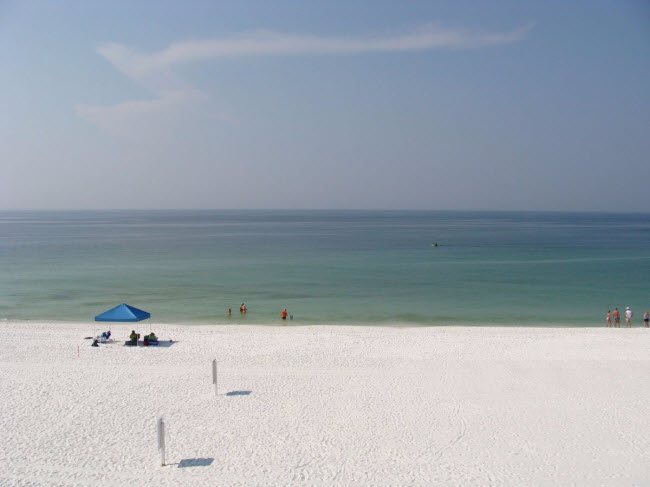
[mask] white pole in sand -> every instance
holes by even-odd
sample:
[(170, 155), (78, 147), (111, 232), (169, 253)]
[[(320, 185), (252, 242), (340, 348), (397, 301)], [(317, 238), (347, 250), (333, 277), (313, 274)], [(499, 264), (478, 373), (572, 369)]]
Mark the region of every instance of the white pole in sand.
[(161, 453), (161, 466), (165, 466), (165, 425), (162, 417), (160, 417), (158, 421), (158, 448)]
[(212, 362), (212, 370), (213, 382), (215, 389), (215, 394), (217, 397), (218, 393), (217, 372), (217, 362), (215, 358)]

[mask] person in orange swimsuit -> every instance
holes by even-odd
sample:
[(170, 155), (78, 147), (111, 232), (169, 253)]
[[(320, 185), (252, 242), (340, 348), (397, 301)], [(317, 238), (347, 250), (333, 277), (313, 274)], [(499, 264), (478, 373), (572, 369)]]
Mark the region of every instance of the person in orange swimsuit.
[(281, 313), (281, 316), (282, 320), (286, 320), (287, 318), (288, 313), (287, 312), (286, 308), (285, 307)]

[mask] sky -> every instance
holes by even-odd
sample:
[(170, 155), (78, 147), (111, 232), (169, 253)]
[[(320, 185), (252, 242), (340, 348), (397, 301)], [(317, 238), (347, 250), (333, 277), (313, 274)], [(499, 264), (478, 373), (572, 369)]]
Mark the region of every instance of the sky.
[(650, 1), (441, 2), (431, 1), (211, 1), (41, 2), (0, 0), (0, 209), (107, 209), (208, 208), (497, 210), (650, 212)]

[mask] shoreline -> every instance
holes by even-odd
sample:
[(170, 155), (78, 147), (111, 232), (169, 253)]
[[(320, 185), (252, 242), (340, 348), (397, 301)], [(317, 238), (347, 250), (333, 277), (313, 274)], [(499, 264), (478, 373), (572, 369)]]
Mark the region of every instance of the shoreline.
[[(366, 323), (352, 322), (304, 322), (300, 320), (287, 320), (286, 323), (278, 318), (277, 322), (265, 322), (241, 320), (231, 322), (225, 321), (194, 321), (174, 322), (152, 321), (151, 326), (173, 326), (240, 327), (281, 327), (285, 328), (324, 327), (349, 327), (372, 328), (503, 328), (507, 329), (516, 328), (586, 329), (610, 328), (604, 325), (591, 324), (567, 324), (551, 322), (539, 322), (528, 324), (505, 324), (498, 322), (483, 322), (479, 324), (459, 323), (427, 323), (405, 322), (370, 322)], [(105, 322), (65, 320), (32, 319), (1, 318), (0, 324), (22, 323), (62, 325), (93, 325), (98, 326), (102, 324), (111, 325), (128, 325), (128, 322)], [(632, 328), (645, 328), (642, 316), (640, 318), (634, 317)], [(149, 323), (148, 319), (130, 324), (138, 326)], [(624, 320), (619, 328), (625, 328)]]

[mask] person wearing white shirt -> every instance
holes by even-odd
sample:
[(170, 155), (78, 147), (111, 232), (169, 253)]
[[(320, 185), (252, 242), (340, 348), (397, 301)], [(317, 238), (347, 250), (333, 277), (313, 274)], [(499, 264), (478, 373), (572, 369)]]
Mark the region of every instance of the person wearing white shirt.
[(625, 314), (626, 322), (626, 327), (630, 327), (631, 329), (631, 320), (633, 316), (633, 312), (631, 311), (630, 307), (627, 307), (626, 310)]

